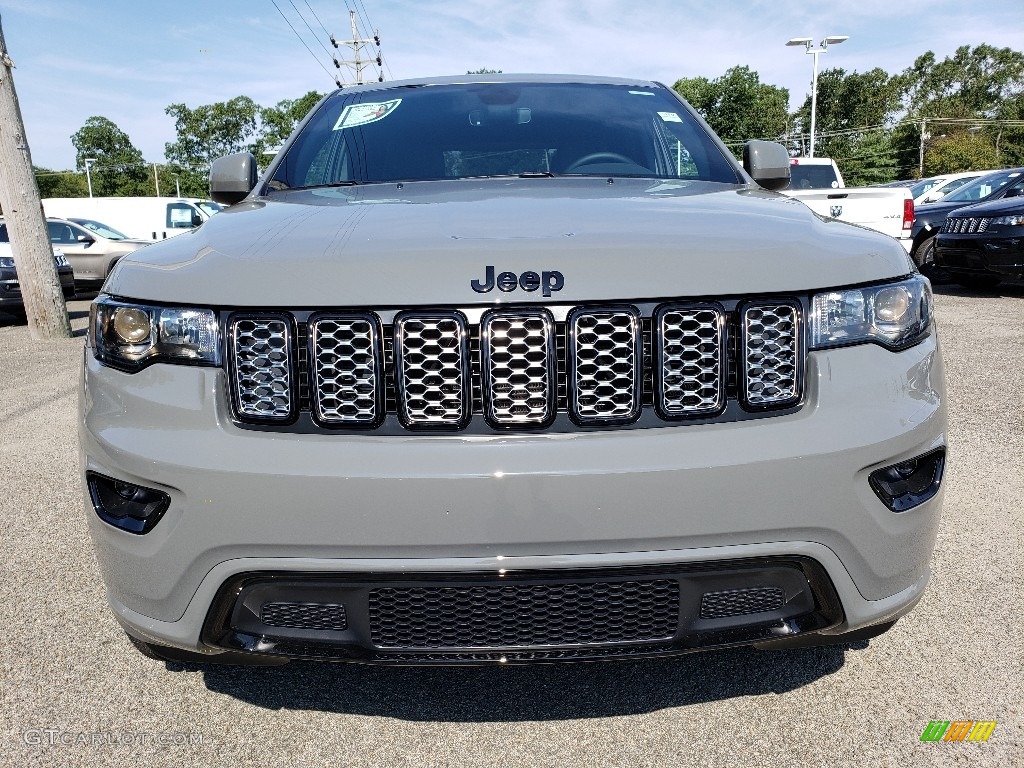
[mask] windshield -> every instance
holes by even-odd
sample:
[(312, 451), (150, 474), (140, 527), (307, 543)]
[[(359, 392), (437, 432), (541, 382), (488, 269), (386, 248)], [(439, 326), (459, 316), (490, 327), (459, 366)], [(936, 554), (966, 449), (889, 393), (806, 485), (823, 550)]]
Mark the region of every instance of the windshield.
[(195, 204), (210, 217), (219, 211), (223, 210), (223, 206), (217, 203), (209, 201), (200, 201)]
[(354, 93), (339, 91), (323, 104), (286, 152), (269, 186), (273, 189), (388, 181), (443, 179), (489, 176), (556, 175), (628, 176), (716, 181), (735, 184), (742, 182), (733, 165), (672, 93), (663, 88), (604, 84), (499, 82), (495, 83), (403, 87)]
[(115, 229), (97, 221), (88, 219), (74, 218), (69, 220), (102, 237), (113, 240), (121, 240), (128, 239), (126, 235)]
[(1002, 171), (987, 175), (942, 198), (942, 203), (953, 202), (975, 202), (983, 199), (1006, 186), (1013, 183), (1022, 178), (1021, 170)]
[(910, 189), (911, 197), (915, 199), (927, 192), (934, 187), (940, 182), (939, 178), (934, 177), (925, 179), (913, 185)]

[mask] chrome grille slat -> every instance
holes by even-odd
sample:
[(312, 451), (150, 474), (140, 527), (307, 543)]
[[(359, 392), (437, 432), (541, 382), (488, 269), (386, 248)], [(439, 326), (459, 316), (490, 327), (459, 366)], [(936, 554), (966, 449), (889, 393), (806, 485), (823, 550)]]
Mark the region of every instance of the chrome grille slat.
[(726, 378), (724, 374), (726, 346), (724, 309), (716, 305), (700, 304), (680, 304), (661, 308), (656, 315), (655, 324), (657, 328), (659, 352), (657, 366), (658, 402), (662, 413), (667, 417), (702, 416), (716, 413), (724, 407)]
[(239, 416), (256, 421), (287, 421), (293, 418), (295, 410), (292, 373), (294, 368), (290, 321), (287, 317), (270, 315), (239, 315), (230, 320), (229, 338), (231, 349), (234, 407)]
[(800, 399), (800, 373), (801, 361), (799, 309), (795, 304), (771, 302), (746, 305), (742, 312), (742, 360), (744, 381), (742, 396), (747, 405), (754, 408), (775, 407), (794, 403)]
[(396, 317), (394, 339), (399, 414), (405, 426), (412, 428), (462, 428), (471, 415), (470, 359), (468, 348), (467, 322), (459, 313), (404, 313)]
[(485, 418), (494, 426), (545, 426), (554, 417), (556, 357), (553, 320), (544, 310), (497, 310), (486, 315), (481, 323), (482, 367)]
[(642, 392), (642, 328), (638, 311), (632, 307), (594, 308), (574, 309), (568, 320), (570, 345), (569, 384), (570, 416), (580, 424), (602, 424), (627, 423), (639, 417)]
[(317, 421), (329, 425), (373, 426), (382, 418), (381, 364), (383, 356), (375, 316), (362, 313), (318, 315), (308, 324), (311, 347), (312, 408)]

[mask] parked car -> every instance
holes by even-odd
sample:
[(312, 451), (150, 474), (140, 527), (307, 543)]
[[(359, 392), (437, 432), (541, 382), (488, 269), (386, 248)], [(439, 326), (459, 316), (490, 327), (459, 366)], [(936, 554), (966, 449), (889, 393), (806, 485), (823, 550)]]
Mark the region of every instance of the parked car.
[(847, 642), (879, 635), (915, 606), (925, 592), (941, 511), (947, 430), (945, 384), (929, 285), (894, 238), (825, 217), (774, 191), (789, 186), (790, 158), (781, 143), (750, 141), (742, 165), (676, 91), (653, 81), (588, 77), (487, 74), (345, 87), (322, 99), (260, 177), (249, 152), (219, 158), (211, 167), (211, 197), (230, 206), (190, 235), (157, 242), (119, 261), (92, 308), (78, 419), (84, 509), (113, 612), (141, 652), (157, 658), (278, 664), (294, 658), (398, 664), (505, 664), (651, 657), (740, 645), (773, 648)]
[[(48, 218), (47, 225), (50, 242), (63, 252), (73, 267), (76, 286), (80, 289), (98, 288), (115, 264), (121, 257), (155, 241), (147, 239), (132, 239), (115, 229), (95, 220), (79, 218), (71, 219)], [(0, 218), (0, 242), (10, 241), (6, 225)]]
[(956, 282), (972, 288), (992, 288), (1005, 279), (1024, 279), (1024, 187), (1018, 186), (1009, 189), (1002, 199), (957, 209), (948, 215), (935, 242), (935, 266), (950, 276)]
[(976, 179), (994, 172), (994, 170), (985, 170), (945, 174), (927, 178), (919, 181), (910, 188), (916, 206), (937, 202), (942, 198)]
[(1024, 168), (1013, 168), (993, 172), (971, 182), (960, 189), (942, 198), (939, 202), (921, 206), (915, 210), (916, 219), (911, 232), (912, 244), (910, 254), (920, 269), (927, 271), (933, 268), (935, 239), (949, 213), (959, 208), (985, 201), (1002, 199), (1011, 190), (1020, 190), (1024, 185)]
[[(17, 274), (12, 246), (9, 242), (0, 242), (0, 310), (19, 315), (24, 313), (24, 305), (20, 282)], [(54, 250), (54, 259), (57, 273), (65, 300), (75, 297), (75, 284), (73, 270), (65, 255), (59, 250)]]
[(46, 216), (69, 219), (84, 218), (103, 222), (132, 238), (155, 240), (168, 238), (190, 231), (210, 218), (211, 212), (189, 198), (135, 197), (48, 198), (41, 200)]

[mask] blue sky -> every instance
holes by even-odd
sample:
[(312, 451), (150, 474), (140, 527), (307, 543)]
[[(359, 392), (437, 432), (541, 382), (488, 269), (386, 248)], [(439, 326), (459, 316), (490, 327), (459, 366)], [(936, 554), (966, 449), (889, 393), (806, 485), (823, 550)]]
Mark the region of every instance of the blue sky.
[[(803, 101), (811, 84), (811, 57), (783, 43), (794, 36), (850, 35), (850, 39), (821, 57), (821, 66), (863, 71), (879, 66), (891, 73), (900, 72), (928, 49), (943, 58), (961, 45), (989, 44), (1024, 49), (1024, 0), (748, 0), (744, 1), (650, 0), (642, 3), (611, 0), (416, 0), (346, 0), (380, 31), (388, 79), (463, 73), (483, 66), (510, 72), (545, 72), (617, 75), (673, 82), (680, 77), (718, 77), (733, 65), (749, 65), (763, 81), (789, 89), (793, 108)], [(70, 138), (91, 115), (105, 116), (124, 129), (149, 162), (162, 162), (164, 144), (175, 139), (173, 124), (164, 107), (181, 101), (192, 107), (246, 94), (264, 106), (314, 90), (334, 89), (323, 26), (341, 40), (350, 34), (345, 0), (275, 0), (317, 58), (290, 29), (271, 0), (179, 0), (169, 3), (147, 0), (0, 0), (0, 15), (9, 53), (16, 64), (15, 81), (35, 165), (52, 168), (74, 168), (75, 154)]]

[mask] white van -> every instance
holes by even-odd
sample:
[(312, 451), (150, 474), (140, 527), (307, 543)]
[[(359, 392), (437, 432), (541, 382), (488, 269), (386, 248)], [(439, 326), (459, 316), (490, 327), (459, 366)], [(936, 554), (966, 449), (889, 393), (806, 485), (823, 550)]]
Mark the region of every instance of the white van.
[(68, 219), (81, 218), (94, 220), (125, 233), (128, 237), (158, 240), (177, 235), (190, 230), (206, 221), (211, 215), (210, 210), (192, 199), (159, 197), (95, 197), (91, 198), (49, 198), (41, 200), (47, 216)]

